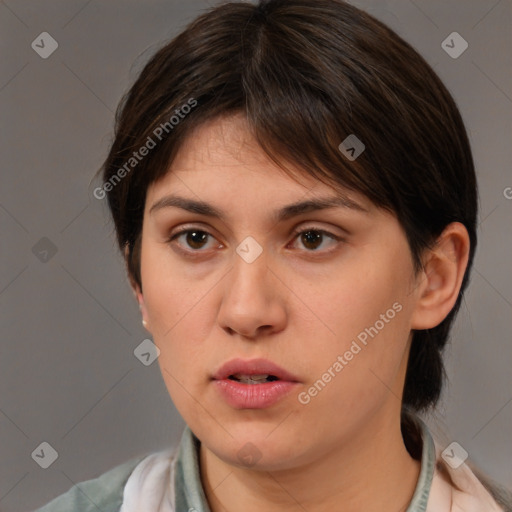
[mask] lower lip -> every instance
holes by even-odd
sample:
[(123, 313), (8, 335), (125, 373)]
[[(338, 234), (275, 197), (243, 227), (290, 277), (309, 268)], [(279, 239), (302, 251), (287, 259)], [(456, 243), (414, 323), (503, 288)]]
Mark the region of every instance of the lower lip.
[(298, 383), (289, 381), (275, 381), (258, 384), (245, 384), (229, 379), (213, 380), (216, 387), (231, 407), (239, 409), (261, 409), (269, 407), (276, 403), (287, 395)]

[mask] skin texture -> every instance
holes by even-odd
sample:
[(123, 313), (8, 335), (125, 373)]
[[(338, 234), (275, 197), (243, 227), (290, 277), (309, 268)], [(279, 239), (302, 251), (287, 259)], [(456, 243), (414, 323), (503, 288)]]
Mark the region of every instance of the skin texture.
[[(434, 248), (425, 253), (423, 270), (415, 274), (405, 234), (394, 216), (374, 206), (367, 198), (349, 191), (337, 191), (290, 166), (296, 172), (294, 180), (270, 161), (252, 138), (242, 117), (234, 116), (205, 123), (184, 143), (165, 177), (148, 188), (143, 225), (141, 253), (142, 291), (134, 285), (146, 327), (160, 350), (159, 363), (169, 394), (187, 424), (201, 441), (200, 460), (202, 481), (212, 511), (325, 511), (330, 510), (359, 511), (406, 510), (419, 476), (419, 465), (406, 451), (400, 432), (401, 397), (412, 330), (433, 327), (443, 320), (455, 303), (467, 262), (468, 236), (460, 223), (449, 224)], [(213, 373), (225, 362), (236, 357), (247, 359), (266, 357), (298, 377), (298, 389), (267, 409), (234, 409), (225, 402), (210, 381)], [(350, 347), (359, 334), (379, 321), (395, 303), (401, 308), (357, 354), (306, 405), (298, 400), (298, 393), (307, 392)], [(365, 210), (338, 207), (310, 212), (279, 222), (272, 219), (272, 212), (290, 203), (342, 193)], [(169, 193), (207, 202), (226, 213), (222, 220), (172, 207), (150, 208)], [(249, 264), (236, 253), (236, 247), (249, 235), (264, 249), (256, 260)], [(257, 462), (249, 466), (242, 463), (236, 454), (250, 442)], [(168, 241), (181, 227), (211, 234), (203, 239), (184, 235)], [(325, 230), (341, 240), (325, 235), (313, 239), (294, 234), (295, 230)]]

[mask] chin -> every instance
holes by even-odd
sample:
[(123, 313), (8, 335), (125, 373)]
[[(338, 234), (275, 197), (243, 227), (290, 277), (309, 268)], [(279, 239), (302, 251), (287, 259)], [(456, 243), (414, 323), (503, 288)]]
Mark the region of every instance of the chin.
[(206, 429), (207, 434), (204, 440), (205, 444), (221, 459), (228, 464), (247, 469), (252, 469), (264, 471), (273, 471), (292, 467), (298, 455), (297, 451), (301, 444), (284, 424), (276, 427), (276, 421), (253, 421), (251, 422), (225, 423), (226, 430), (234, 437), (226, 435), (211, 437), (211, 429)]

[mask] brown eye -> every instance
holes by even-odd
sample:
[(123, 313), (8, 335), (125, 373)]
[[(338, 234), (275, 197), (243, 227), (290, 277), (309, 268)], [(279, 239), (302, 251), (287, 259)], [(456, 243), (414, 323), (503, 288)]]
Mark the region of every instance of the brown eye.
[(317, 231), (306, 231), (301, 234), (301, 240), (304, 246), (309, 249), (317, 249), (321, 244), (323, 238), (323, 234)]
[(205, 244), (209, 235), (205, 232), (201, 231), (188, 231), (185, 238), (188, 245), (194, 249), (198, 249), (202, 248)]
[(170, 237), (169, 242), (173, 242), (176, 240), (181, 247), (185, 250), (189, 250), (191, 252), (199, 252), (206, 247), (210, 238), (214, 241), (214, 237), (205, 231), (194, 229), (187, 229), (179, 232)]
[[(318, 229), (306, 229), (295, 233), (295, 240), (300, 240), (301, 245), (309, 252), (321, 252), (322, 249), (329, 249), (342, 239), (326, 231)], [(332, 243), (325, 243), (326, 240), (330, 241)]]

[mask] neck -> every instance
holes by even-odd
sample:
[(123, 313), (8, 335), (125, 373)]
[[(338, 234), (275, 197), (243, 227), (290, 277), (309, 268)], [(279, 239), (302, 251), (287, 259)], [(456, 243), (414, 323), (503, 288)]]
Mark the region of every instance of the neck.
[(240, 510), (247, 512), (265, 511), (272, 512), (290, 512), (294, 511), (323, 512), (339, 510), (342, 503), (343, 512), (380, 512), (384, 510), (405, 511), (411, 500), (419, 477), (420, 462), (413, 459), (406, 450), (398, 421), (395, 414), (372, 419), (365, 428), (355, 435), (350, 435), (350, 441), (307, 464), (287, 470), (269, 471), (243, 469), (226, 463), (201, 444), (200, 457), (201, 479), (212, 512), (230, 512)]

